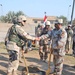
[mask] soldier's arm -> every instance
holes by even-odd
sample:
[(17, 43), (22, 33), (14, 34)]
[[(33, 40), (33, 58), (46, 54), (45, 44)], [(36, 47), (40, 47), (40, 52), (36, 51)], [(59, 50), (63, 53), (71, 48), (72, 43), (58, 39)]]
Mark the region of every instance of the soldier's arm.
[(51, 39), (52, 32), (53, 31), (49, 32), (48, 33), (41, 36), (38, 38), (43, 39), (50, 38)]
[(11, 28), (9, 28), (6, 35), (5, 40), (5, 46), (9, 40), (8, 38), (10, 31)]
[(6, 42), (8, 40), (9, 32), (10, 32), (10, 28), (9, 28), (6, 35), (5, 40)]
[(16, 28), (17, 33), (24, 38), (30, 39), (31, 40), (35, 40), (36, 38), (29, 35), (22, 29), (23, 28), (17, 25)]
[(65, 30), (62, 30), (62, 32), (60, 34), (58, 42), (58, 48), (59, 48), (63, 47), (66, 43), (67, 38), (67, 34)]

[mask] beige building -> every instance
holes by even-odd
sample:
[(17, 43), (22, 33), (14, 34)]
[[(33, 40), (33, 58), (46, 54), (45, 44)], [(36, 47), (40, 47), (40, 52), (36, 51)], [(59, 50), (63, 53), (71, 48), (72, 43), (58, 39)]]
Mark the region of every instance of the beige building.
[[(44, 23), (44, 19), (43, 21), (44, 18), (31, 17), (27, 17), (27, 23), (33, 24), (37, 24), (36, 25), (40, 23)], [(57, 21), (62, 22), (63, 24), (63, 20), (61, 19), (59, 19), (55, 16), (47, 16), (47, 20), (50, 21), (52, 27), (54, 27), (54, 23)]]

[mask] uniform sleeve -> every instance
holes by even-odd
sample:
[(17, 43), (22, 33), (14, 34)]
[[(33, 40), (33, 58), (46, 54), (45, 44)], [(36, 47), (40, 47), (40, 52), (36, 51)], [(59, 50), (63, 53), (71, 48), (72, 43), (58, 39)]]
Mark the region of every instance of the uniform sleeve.
[(58, 41), (58, 48), (62, 48), (66, 43), (67, 38), (67, 34), (65, 30), (62, 30), (62, 31), (59, 36), (60, 37)]
[(47, 34), (40, 36), (40, 39), (44, 39), (49, 38), (51, 39), (52, 30), (50, 33), (50, 30)]
[(35, 40), (35, 37), (33, 37), (27, 34), (23, 29), (23, 28), (17, 25), (16, 28), (17, 33), (21, 36), (28, 39), (33, 40)]
[(6, 35), (5, 40), (6, 41), (8, 41), (8, 38), (10, 31), (11, 28), (9, 28)]

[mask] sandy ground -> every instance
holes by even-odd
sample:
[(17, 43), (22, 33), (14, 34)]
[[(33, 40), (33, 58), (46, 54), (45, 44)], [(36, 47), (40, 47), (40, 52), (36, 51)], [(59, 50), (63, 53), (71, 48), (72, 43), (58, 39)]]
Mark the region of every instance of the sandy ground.
[[(32, 50), (34, 51), (31, 51), (26, 54), (25, 53), (25, 57), (27, 61), (28, 62), (26, 62), (28, 66), (32, 66), (31, 65), (35, 66), (41, 70), (46, 71), (48, 68), (48, 63), (43, 62), (39, 60), (39, 54), (37, 50)], [(0, 75), (7, 75), (8, 59), (8, 53), (4, 51), (5, 52), (1, 51), (3, 52), (0, 52)], [(75, 68), (71, 67), (75, 65), (75, 64), (71, 64), (71, 61), (69, 61), (70, 57), (69, 59), (65, 58), (64, 63), (64, 68), (63, 66), (64, 70), (63, 68), (63, 74), (61, 75), (75, 75)], [(4, 42), (4, 40), (6, 33), (8, 29), (12, 24), (0, 23), (0, 42)], [(35, 30), (35, 26), (33, 25), (31, 26), (29, 25), (24, 27), (25, 31), (31, 34), (32, 35), (34, 35)], [(24, 67), (26, 67), (24, 65), (24, 61), (23, 63), (20, 63), (20, 65), (18, 69), (18, 75), (22, 75)], [(53, 63), (51, 63), (51, 68), (53, 71)], [(0, 50), (3, 50), (1, 47)], [(74, 58), (73, 60), (75, 60)], [(22, 60), (23, 62), (23, 59)]]
[[(34, 66), (38, 68), (43, 71), (46, 71), (48, 68), (48, 63), (46, 63), (42, 61), (39, 60), (39, 54), (37, 50), (32, 50), (34, 51), (29, 51), (28, 53), (24, 54), (25, 58), (26, 58), (26, 62), (27, 66), (30, 66), (28, 67), (33, 66)], [(0, 53), (0, 75), (7, 75), (6, 72), (7, 74), (8, 60), (8, 53), (6, 52), (7, 53), (2, 52), (4, 53)], [(72, 66), (75, 64), (69, 64), (65, 61), (64, 60), (64, 65), (63, 74), (61, 75), (75, 75), (75, 70)], [(18, 75), (22, 75), (24, 70), (25, 65), (24, 64), (23, 58), (21, 59), (22, 63), (20, 63), (20, 65), (18, 69)], [(51, 63), (51, 68), (53, 71), (53, 63)], [(33, 75), (35, 74), (31, 74), (29, 75)], [(35, 75), (37, 75), (36, 73)]]

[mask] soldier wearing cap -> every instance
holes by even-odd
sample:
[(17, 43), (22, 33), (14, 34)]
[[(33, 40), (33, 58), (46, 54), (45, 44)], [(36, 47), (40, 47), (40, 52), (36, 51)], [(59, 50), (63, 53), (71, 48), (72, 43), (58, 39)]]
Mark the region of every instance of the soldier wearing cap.
[(26, 23), (26, 17), (24, 15), (20, 15), (19, 17), (18, 15), (17, 21), (15, 18), (13, 21), (14, 26), (13, 24), (9, 29), (5, 38), (5, 44), (9, 55), (9, 59), (8, 70), (8, 74), (6, 75), (12, 75), (12, 72), (14, 72), (14, 74), (13, 75), (17, 75), (17, 71), (19, 64), (19, 56), (20, 50), (23, 46), (24, 45), (24, 41), (25, 39), (36, 40), (37, 38), (31, 36), (26, 33), (22, 28), (22, 25), (23, 27)]
[(62, 28), (62, 24), (60, 23), (55, 23), (55, 27), (51, 32), (50, 34), (46, 34), (41, 36), (41, 37), (38, 38), (40, 39), (44, 39), (48, 37), (52, 40), (52, 46), (51, 46), (53, 51), (54, 59), (54, 71), (57, 73), (53, 75), (62, 75), (63, 64), (65, 52), (65, 47), (67, 38), (67, 34), (65, 30), (65, 29)]
[[(39, 42), (39, 47), (40, 45), (39, 50), (40, 60), (42, 60), (46, 62), (46, 61), (48, 57), (49, 47), (50, 47), (49, 44), (50, 46), (49, 42), (49, 38), (43, 39), (45, 40), (41, 39)], [(45, 26), (42, 31), (40, 36), (44, 35), (51, 31), (50, 25), (51, 25), (49, 21), (48, 20), (45, 24)]]
[(73, 35), (73, 31), (71, 27), (73, 27), (69, 24), (67, 29), (66, 30), (67, 34), (67, 38), (66, 47), (66, 53), (70, 52), (69, 51), (69, 50), (73, 50), (72, 49), (73, 37), (72, 39)]

